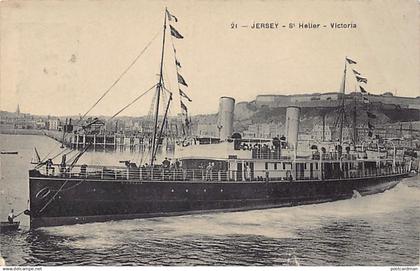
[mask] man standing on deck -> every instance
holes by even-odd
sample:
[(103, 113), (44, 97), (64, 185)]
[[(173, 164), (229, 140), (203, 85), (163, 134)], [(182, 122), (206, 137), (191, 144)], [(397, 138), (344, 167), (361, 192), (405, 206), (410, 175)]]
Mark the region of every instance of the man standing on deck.
[(13, 223), (13, 219), (17, 216), (14, 215), (14, 209), (11, 209), (11, 211), (8, 216), (8, 221), (9, 223)]
[(167, 169), (170, 167), (170, 162), (166, 156), (162, 163), (162, 166)]
[(207, 167), (206, 168), (206, 181), (210, 181), (211, 177), (212, 166), (211, 162), (209, 162)]

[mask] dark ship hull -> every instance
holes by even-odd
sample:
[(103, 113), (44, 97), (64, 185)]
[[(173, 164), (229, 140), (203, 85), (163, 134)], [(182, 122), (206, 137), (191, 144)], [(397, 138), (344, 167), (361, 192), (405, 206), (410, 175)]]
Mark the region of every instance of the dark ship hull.
[(31, 228), (126, 219), (167, 216), (218, 211), (234, 211), (271, 208), (318, 203), (352, 198), (356, 191), (362, 195), (380, 193), (397, 185), (402, 178), (406, 177), (407, 173), (384, 176), (379, 176), (334, 180), (309, 180), (289, 181), (281, 180), (259, 181), (155, 181), (117, 180), (83, 179), (72, 179), (30, 176), (30, 190)]

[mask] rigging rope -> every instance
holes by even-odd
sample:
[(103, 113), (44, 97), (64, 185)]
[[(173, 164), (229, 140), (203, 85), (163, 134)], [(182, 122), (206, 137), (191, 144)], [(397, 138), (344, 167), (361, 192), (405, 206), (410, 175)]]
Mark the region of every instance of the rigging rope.
[(137, 101), (151, 90), (155, 88), (156, 86), (156, 84), (154, 85), (137, 97), (131, 102), (127, 105), (125, 106), (116, 113), (109, 119), (107, 120), (109, 121), (116, 117), (118, 115), (123, 111), (129, 107)]
[[(159, 34), (159, 32), (158, 31), (155, 35), (129, 65), (117, 78), (113, 83), (101, 96), (89, 109), (87, 112), (85, 112), (83, 116), (79, 119), (75, 125), (76, 126), (81, 123), (81, 122), (92, 109), (107, 95), (110, 91), (122, 78), (131, 68), (138, 60), (149, 47)], [(124, 110), (133, 103), (141, 97), (138, 97), (137, 99), (114, 115), (111, 119), (113, 118)], [(63, 144), (67, 138), (71, 133), (64, 134), (63, 139)], [(57, 157), (66, 151), (66, 149), (65, 149), (52, 158), (53, 159)], [(47, 156), (51, 153), (52, 152), (50, 152)]]
[(149, 42), (146, 46), (140, 53), (120, 75), (114, 82), (102, 95), (89, 109), (81, 118), (78, 122), (77, 124), (96, 106), (109, 92), (121, 79), (128, 71), (137, 61), (143, 54), (148, 48), (158, 35), (159, 33), (158, 31), (153, 38)]

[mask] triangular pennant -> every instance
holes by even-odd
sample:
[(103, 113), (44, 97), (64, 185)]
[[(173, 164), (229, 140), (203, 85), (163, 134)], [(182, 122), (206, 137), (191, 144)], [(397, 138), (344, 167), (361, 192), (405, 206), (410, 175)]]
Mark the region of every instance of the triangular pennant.
[(176, 59), (175, 60), (176, 67), (177, 65), (180, 69), (181, 67), (181, 66), (180, 62)]
[(187, 95), (187, 94), (180, 89), (179, 88), (179, 92), (180, 96), (186, 98), (189, 102), (193, 102), (192, 101)]
[(182, 39), (183, 39), (183, 37), (175, 28), (170, 25), (171, 35), (175, 37), (175, 38)]
[(346, 61), (350, 64), (357, 64), (357, 62), (350, 59), (346, 57)]
[(362, 75), (360, 73), (353, 69), (352, 70), (355, 75)]
[(176, 18), (174, 15), (172, 15), (167, 9), (166, 12), (168, 16), (169, 21), (175, 20), (173, 21), (178, 22), (177, 16)]
[(360, 82), (367, 83), (367, 79), (363, 77), (356, 76), (357, 81)]
[(188, 87), (187, 83), (186, 82), (182, 76), (178, 73), (177, 74), (178, 78), (178, 82), (183, 85)]
[(181, 104), (181, 108), (185, 111), (187, 112), (188, 110), (185, 104), (181, 101), (180, 104)]

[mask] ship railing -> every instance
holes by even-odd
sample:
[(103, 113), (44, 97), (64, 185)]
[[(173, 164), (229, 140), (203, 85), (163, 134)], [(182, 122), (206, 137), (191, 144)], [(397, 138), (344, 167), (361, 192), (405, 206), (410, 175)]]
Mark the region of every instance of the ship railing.
[(143, 168), (111, 167), (105, 166), (79, 165), (75, 166), (70, 169), (57, 164), (46, 168), (40, 169), (40, 173), (45, 176), (64, 178), (85, 179), (117, 180), (140, 181), (217, 181), (221, 182), (226, 181), (254, 181), (279, 180), (289, 180), (291, 176), (290, 172), (286, 174), (285, 171), (281, 177), (280, 170), (244, 170), (240, 171), (234, 170), (214, 169), (210, 170), (206, 169), (194, 169), (151, 167)]
[(280, 159), (282, 158), (280, 149), (252, 149), (251, 153), (253, 159)]
[(407, 173), (409, 172), (409, 166), (405, 165), (399, 165), (394, 168), (392, 167), (373, 168), (359, 169), (354, 169), (346, 171), (340, 171), (335, 174), (330, 174), (326, 177), (323, 171), (322, 178), (327, 180), (332, 179), (352, 179), (356, 178), (377, 177), (381, 177)]
[[(321, 154), (322, 158), (322, 160), (327, 160), (331, 161), (331, 160), (335, 161), (344, 160), (357, 160), (357, 155), (349, 153), (341, 153), (341, 154), (337, 152), (331, 152), (327, 153), (323, 153)], [(320, 154), (318, 153), (314, 153), (312, 156), (314, 160), (319, 160), (320, 158)]]
[(147, 181), (261, 181), (278, 180), (285, 181), (300, 180), (329, 179), (348, 179), (379, 176), (385, 176), (395, 174), (400, 174), (408, 172), (409, 168), (407, 165), (399, 165), (392, 167), (357, 169), (342, 170), (326, 175), (324, 171), (302, 172), (297, 172), (294, 170), (245, 170), (193, 169), (153, 167), (128, 168), (126, 167), (89, 166), (85, 165), (75, 166), (70, 169), (59, 165), (53, 165), (48, 168), (44, 167), (40, 174), (48, 176), (54, 176), (64, 178), (99, 179), (104, 180), (124, 180)]

